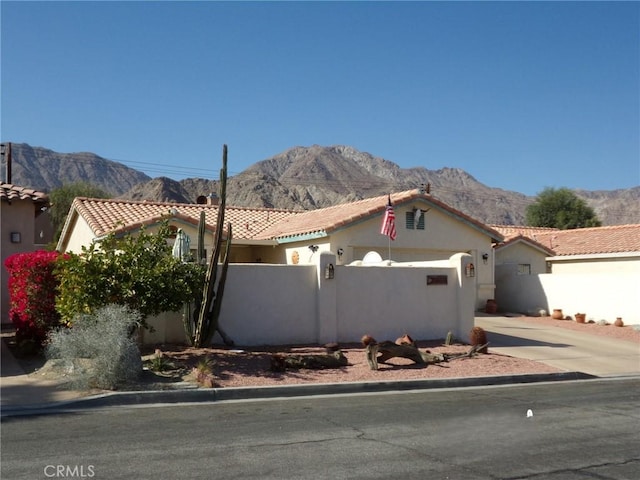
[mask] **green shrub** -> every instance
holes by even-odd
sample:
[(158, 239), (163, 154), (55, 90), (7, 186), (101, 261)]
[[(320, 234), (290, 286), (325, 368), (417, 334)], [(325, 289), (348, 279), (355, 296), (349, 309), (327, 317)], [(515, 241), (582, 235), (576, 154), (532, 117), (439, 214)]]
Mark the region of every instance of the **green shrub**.
[(156, 349), (153, 357), (149, 360), (148, 364), (148, 368), (155, 372), (163, 372), (175, 368), (175, 365), (164, 355), (160, 349)]
[(156, 234), (149, 233), (143, 228), (135, 235), (126, 235), (120, 238), (113, 233), (83, 249), (81, 254), (67, 254), (65, 258), (57, 263), (56, 274), (59, 280), (58, 294), (56, 298), (56, 308), (65, 323), (72, 324), (76, 315), (90, 313), (107, 304), (125, 305), (141, 313), (143, 326), (145, 318), (165, 312), (180, 311), (185, 302), (190, 302), (197, 294), (201, 295), (205, 267), (194, 263), (185, 263), (173, 257), (171, 247), (167, 241), (171, 233), (165, 220)]
[(45, 352), (48, 359), (61, 359), (73, 373), (73, 383), (80, 388), (114, 389), (133, 381), (139, 376), (142, 370), (141, 354), (133, 334), (141, 322), (141, 315), (136, 311), (121, 305), (110, 304), (100, 308), (93, 313), (75, 317), (70, 328), (59, 329), (50, 333)]

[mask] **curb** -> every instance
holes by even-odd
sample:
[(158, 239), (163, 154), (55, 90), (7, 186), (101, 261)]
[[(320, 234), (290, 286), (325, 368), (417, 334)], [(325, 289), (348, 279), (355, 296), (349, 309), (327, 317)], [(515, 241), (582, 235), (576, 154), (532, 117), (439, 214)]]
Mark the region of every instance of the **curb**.
[(0, 417), (6, 417), (56, 413), (74, 410), (122, 406), (134, 406), (154, 404), (205, 403), (220, 401), (289, 398), (324, 395), (356, 394), (471, 387), (525, 384), (542, 382), (586, 380), (601, 378), (580, 372), (509, 375), (484, 377), (470, 377), (422, 380), (406, 380), (383, 382), (358, 382), (255, 387), (203, 388), (109, 393), (62, 402), (29, 406), (11, 407), (2, 407)]

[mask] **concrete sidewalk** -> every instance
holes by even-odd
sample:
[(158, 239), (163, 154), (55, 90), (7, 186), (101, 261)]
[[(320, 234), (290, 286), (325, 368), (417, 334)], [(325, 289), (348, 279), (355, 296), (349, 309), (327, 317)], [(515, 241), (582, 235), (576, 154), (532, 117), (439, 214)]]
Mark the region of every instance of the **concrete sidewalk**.
[(73, 400), (87, 395), (86, 393), (68, 390), (60, 388), (61, 382), (38, 379), (36, 375), (27, 375), (18, 361), (13, 355), (5, 341), (7, 334), (3, 333), (0, 343), (0, 402), (2, 409), (11, 406), (49, 404)]
[(536, 325), (521, 321), (516, 318), (492, 316), (476, 316), (476, 325), (486, 330), (491, 352), (542, 362), (566, 371), (575, 371), (597, 376), (611, 376), (640, 375), (640, 346), (636, 343), (545, 325)]

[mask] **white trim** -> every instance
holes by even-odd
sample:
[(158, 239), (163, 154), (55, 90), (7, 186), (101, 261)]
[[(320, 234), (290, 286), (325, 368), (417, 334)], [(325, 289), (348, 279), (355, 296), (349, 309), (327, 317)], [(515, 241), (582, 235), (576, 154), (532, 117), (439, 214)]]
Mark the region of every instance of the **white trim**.
[(636, 257), (640, 257), (640, 252), (620, 252), (616, 253), (594, 254), (572, 255), (546, 257), (545, 261), (562, 261), (585, 260), (608, 259), (621, 258)]
[(274, 239), (261, 240), (253, 239), (238, 239), (232, 238), (232, 246), (234, 245), (267, 246), (277, 246), (278, 242)]

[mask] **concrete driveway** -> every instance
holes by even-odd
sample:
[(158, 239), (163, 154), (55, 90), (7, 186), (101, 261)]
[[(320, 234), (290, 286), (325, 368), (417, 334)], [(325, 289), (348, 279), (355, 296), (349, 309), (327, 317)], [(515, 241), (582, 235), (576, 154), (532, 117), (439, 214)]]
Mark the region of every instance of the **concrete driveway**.
[(491, 351), (515, 357), (535, 360), (568, 371), (576, 371), (598, 376), (640, 375), (640, 344), (578, 332), (571, 330), (543, 325), (534, 325), (520, 321), (515, 317), (477, 316), (474, 323), (486, 330)]

